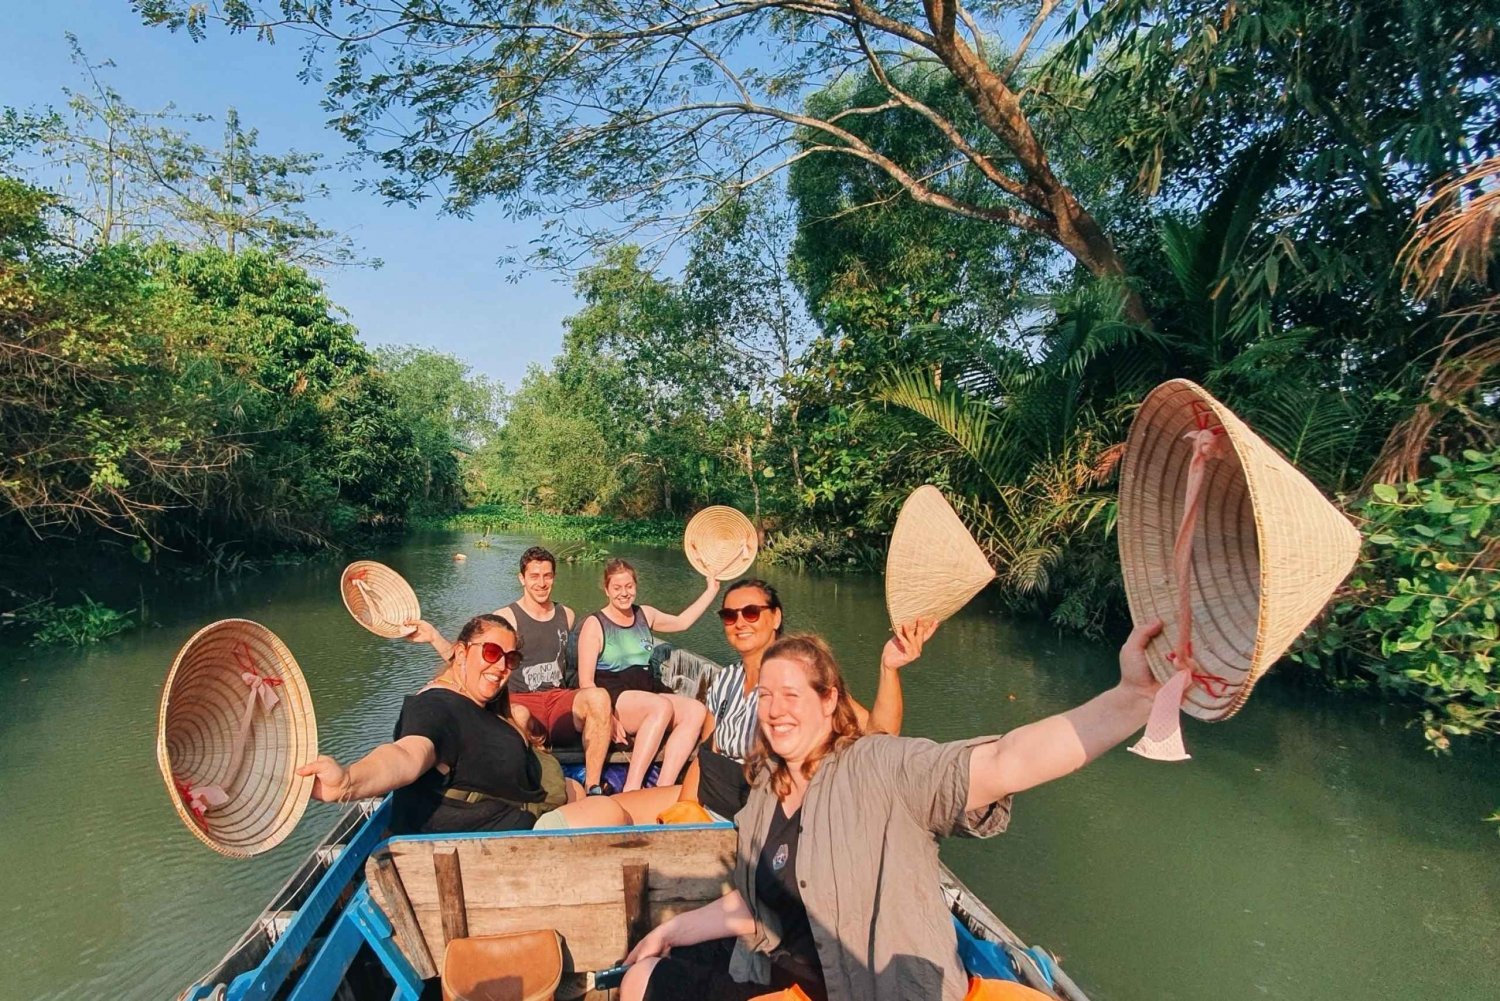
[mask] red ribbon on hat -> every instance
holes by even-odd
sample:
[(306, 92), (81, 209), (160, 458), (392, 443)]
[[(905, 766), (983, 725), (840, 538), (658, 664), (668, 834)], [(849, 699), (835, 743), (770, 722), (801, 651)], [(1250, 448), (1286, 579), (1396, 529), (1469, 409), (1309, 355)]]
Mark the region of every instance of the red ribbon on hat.
[(1191, 589), (1193, 537), (1202, 506), (1207, 463), (1221, 457), (1224, 451), (1224, 427), (1211, 423), (1213, 411), (1200, 401), (1194, 400), (1191, 407), (1196, 429), (1184, 435), (1184, 439), (1192, 443), (1193, 453), (1188, 469), (1184, 507), (1173, 549), (1175, 578), (1178, 586), (1177, 631), (1176, 644), (1166, 657), (1179, 669), (1155, 695), (1143, 737), (1127, 750), (1152, 760), (1176, 761), (1189, 759), (1182, 741), (1180, 726), (1180, 707), (1189, 686), (1195, 683), (1213, 698), (1226, 695), (1230, 686), (1227, 680), (1203, 670), (1194, 657), (1191, 635), (1192, 627)]
[(225, 805), (229, 798), (224, 788), (233, 784), (242, 762), (244, 749), (254, 717), (257, 700), (270, 713), (280, 701), (274, 689), (284, 685), (284, 679), (260, 674), (247, 643), (241, 641), (232, 649), (232, 654), (241, 670), (240, 677), (249, 689), (246, 705), (231, 750), (230, 760), (220, 784), (193, 785), (190, 780), (174, 778), (174, 784), (199, 826), (206, 829), (206, 814), (209, 810)]

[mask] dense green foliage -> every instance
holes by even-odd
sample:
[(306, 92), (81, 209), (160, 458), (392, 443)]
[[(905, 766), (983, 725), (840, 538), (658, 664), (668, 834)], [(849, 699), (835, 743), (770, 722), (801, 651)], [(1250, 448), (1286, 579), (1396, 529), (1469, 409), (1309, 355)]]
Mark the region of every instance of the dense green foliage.
[(461, 512), (447, 515), (421, 517), (416, 520), (418, 527), (456, 529), (488, 533), (523, 533), (563, 542), (596, 543), (621, 542), (648, 545), (680, 545), (684, 523), (677, 520), (662, 518), (640, 518), (618, 519), (605, 516), (552, 514), (523, 508), (509, 503), (473, 505)]
[(1470, 450), (1454, 461), (1436, 455), (1434, 476), (1399, 487), (1379, 483), (1354, 512), (1364, 520), (1365, 547), (1359, 564), (1328, 618), (1296, 656), (1304, 664), (1329, 671), (1347, 684), (1364, 684), (1369, 677), (1381, 687), (1423, 701), (1426, 737), (1435, 748), (1448, 748), (1451, 736), (1500, 731), (1500, 682), (1495, 653), (1500, 636), (1500, 574), (1495, 571), (1500, 503), (1500, 451), (1483, 454)]

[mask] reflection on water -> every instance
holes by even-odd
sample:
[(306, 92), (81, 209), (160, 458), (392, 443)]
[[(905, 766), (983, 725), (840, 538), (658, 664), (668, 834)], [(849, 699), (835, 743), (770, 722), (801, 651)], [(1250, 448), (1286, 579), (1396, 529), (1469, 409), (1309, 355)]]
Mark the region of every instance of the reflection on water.
[[(1011, 832), (990, 842), (949, 841), (944, 857), (1018, 932), (1059, 952), (1096, 1001), (1471, 998), (1500, 997), (1500, 839), (1478, 819), (1500, 805), (1500, 762), (1474, 748), (1445, 761), (1424, 754), (1417, 733), (1380, 719), (1379, 708), (1276, 684), (1271, 680), (1238, 718), (1223, 726), (1187, 725), (1191, 763), (1160, 765), (1116, 751), (1084, 773), (1019, 797)], [(0, 998), (157, 998), (173, 994), (221, 955), (332, 821), (332, 809), (315, 804), (287, 844), (251, 862), (223, 859), (204, 848), (179, 825), (156, 770), (153, 747), (159, 689), (174, 651), (198, 626), (217, 617), (242, 616), (262, 621), (284, 638), (309, 676), (324, 750), (347, 760), (388, 736), (401, 700), (437, 668), (429, 648), (380, 639), (356, 627), (338, 601), (336, 563), (275, 569), (215, 587), (188, 584), (158, 598), (152, 613), (162, 626), (83, 653), (0, 649)], [(907, 669), (907, 733), (944, 739), (1001, 731), (1077, 703), (1112, 682), (1113, 652), (1040, 626), (1006, 621), (979, 602), (941, 629), (923, 660)], [(425, 614), (451, 637), (464, 618), (516, 598), (515, 559), (531, 539), (499, 539), (489, 550), (473, 548), (473, 536), (428, 536), (375, 556), (395, 566), (417, 587)], [(857, 697), (873, 699), (879, 650), (886, 636), (880, 578), (825, 578), (759, 567), (783, 592), (789, 628), (821, 630), (841, 654)], [(702, 582), (673, 550), (621, 548), (640, 568), (642, 601), (675, 611), (697, 595)], [(597, 565), (560, 567), (556, 595), (584, 613), (602, 604)], [(721, 659), (727, 653), (717, 621), (708, 615), (681, 642)]]

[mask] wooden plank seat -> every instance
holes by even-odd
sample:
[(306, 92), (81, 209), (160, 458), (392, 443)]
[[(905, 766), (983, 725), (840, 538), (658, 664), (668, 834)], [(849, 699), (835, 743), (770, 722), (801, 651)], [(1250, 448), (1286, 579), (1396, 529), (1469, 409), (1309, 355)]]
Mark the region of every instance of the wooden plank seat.
[[(729, 889), (736, 844), (733, 825), (721, 824), (440, 836), (430, 835), (392, 838), (370, 856), (366, 868), (371, 895), (391, 921), (398, 946), (421, 976), (436, 977), (447, 943), (455, 938), (554, 929), (564, 938), (564, 971), (576, 975), (617, 965), (639, 937), (665, 919), (716, 899)], [(567, 991), (569, 977), (557, 996), (607, 998), (606, 992)]]

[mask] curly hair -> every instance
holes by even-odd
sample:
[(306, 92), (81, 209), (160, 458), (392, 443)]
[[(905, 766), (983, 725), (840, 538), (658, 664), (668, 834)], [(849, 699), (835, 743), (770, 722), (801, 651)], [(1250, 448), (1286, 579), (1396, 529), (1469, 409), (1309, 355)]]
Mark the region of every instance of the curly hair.
[[(824, 745), (808, 755), (800, 767), (803, 777), (810, 780), (823, 756), (843, 750), (864, 735), (840, 668), (830, 647), (821, 637), (809, 632), (780, 638), (768, 647), (762, 659), (762, 665), (779, 658), (792, 660), (804, 667), (809, 685), (821, 698), (836, 691), (836, 701), (832, 719), (832, 731)], [(744, 766), (745, 778), (752, 786), (767, 780), (779, 799), (790, 794), (792, 786), (790, 767), (768, 744), (763, 729), (757, 726), (754, 743)]]

